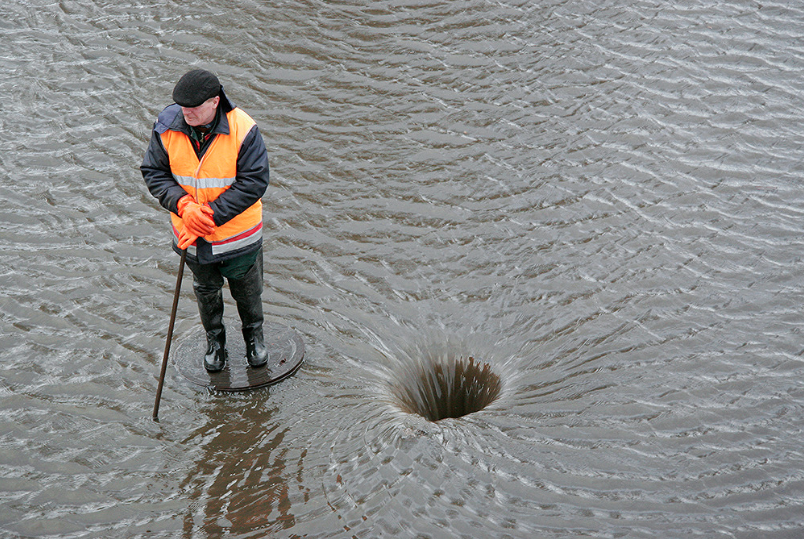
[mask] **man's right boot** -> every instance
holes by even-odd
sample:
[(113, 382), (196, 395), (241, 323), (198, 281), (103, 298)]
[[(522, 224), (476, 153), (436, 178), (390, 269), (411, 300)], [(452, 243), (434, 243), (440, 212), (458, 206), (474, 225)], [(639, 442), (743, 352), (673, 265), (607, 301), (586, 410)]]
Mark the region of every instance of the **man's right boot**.
[(224, 307), (222, 293), (220, 289), (213, 292), (205, 293), (196, 288), (196, 295), (201, 321), (206, 333), (207, 349), (204, 358), (204, 367), (209, 372), (219, 372), (224, 368), (228, 357), (226, 346), (225, 328), (223, 322), (223, 315)]
[(209, 372), (220, 372), (225, 366), (228, 356), (226, 348), (225, 330), (206, 332), (207, 342), (207, 349), (204, 358), (204, 367)]

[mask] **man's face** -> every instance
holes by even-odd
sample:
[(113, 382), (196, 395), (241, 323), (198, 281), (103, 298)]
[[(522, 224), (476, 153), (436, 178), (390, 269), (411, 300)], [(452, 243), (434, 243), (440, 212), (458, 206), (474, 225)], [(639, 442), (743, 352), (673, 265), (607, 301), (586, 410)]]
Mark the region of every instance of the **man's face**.
[(194, 127), (201, 126), (211, 123), (215, 119), (216, 110), (220, 100), (220, 96), (216, 96), (209, 99), (197, 107), (182, 107), (182, 113), (187, 124)]

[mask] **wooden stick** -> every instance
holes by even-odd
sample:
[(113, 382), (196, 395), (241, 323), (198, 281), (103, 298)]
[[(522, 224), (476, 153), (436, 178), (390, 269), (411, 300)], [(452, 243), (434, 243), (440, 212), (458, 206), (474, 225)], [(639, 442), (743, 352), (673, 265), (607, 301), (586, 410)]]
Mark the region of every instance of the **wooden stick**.
[(177, 310), (181, 287), (187, 251), (186, 249), (182, 251), (175, 290), (170, 320), (166, 340), (159, 381), (155, 401), (153, 413), (153, 420), (158, 422), (158, 413), (163, 386), (167, 368), (168, 360)]

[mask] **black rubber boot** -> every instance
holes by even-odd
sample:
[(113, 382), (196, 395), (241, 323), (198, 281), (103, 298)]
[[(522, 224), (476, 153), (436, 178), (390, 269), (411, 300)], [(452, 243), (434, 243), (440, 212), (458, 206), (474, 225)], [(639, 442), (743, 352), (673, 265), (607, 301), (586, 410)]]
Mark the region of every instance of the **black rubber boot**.
[(207, 332), (207, 350), (204, 357), (204, 367), (209, 372), (218, 372), (224, 369), (228, 356), (225, 340), (225, 329), (218, 332)]
[(246, 346), (246, 354), (247, 360), (250, 366), (256, 368), (266, 365), (268, 361), (268, 351), (264, 344), (264, 340), (262, 327), (250, 329), (244, 328), (243, 333)]
[(229, 280), (230, 290), (236, 302), (238, 311), (242, 324), (242, 331), (246, 347), (246, 356), (249, 365), (255, 368), (265, 366), (268, 360), (268, 352), (264, 344), (263, 329), (263, 314), (261, 294), (263, 286), (263, 273), (262, 252), (253, 265), (241, 279)]
[(224, 305), (221, 290), (205, 292), (201, 286), (194, 287), (198, 304), (200, 317), (206, 333), (207, 349), (204, 358), (204, 367), (209, 372), (220, 372), (225, 366), (228, 355), (226, 348), (226, 339), (223, 318)]

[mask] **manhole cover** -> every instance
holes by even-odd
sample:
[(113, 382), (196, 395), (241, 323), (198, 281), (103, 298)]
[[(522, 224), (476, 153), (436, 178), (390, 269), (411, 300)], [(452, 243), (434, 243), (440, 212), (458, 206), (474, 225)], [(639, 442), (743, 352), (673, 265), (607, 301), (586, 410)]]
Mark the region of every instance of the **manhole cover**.
[(266, 322), (263, 326), (265, 345), (269, 353), (269, 361), (264, 367), (253, 368), (248, 365), (245, 355), (245, 345), (240, 329), (239, 321), (234, 322), (226, 320), (228, 360), (224, 369), (216, 373), (207, 373), (202, 361), (206, 350), (206, 339), (203, 327), (199, 326), (187, 337), (181, 340), (171, 353), (171, 359), (179, 372), (192, 383), (220, 391), (245, 391), (267, 386), (278, 382), (292, 375), (301, 365), (304, 355), (304, 343), (295, 331), (282, 325)]

